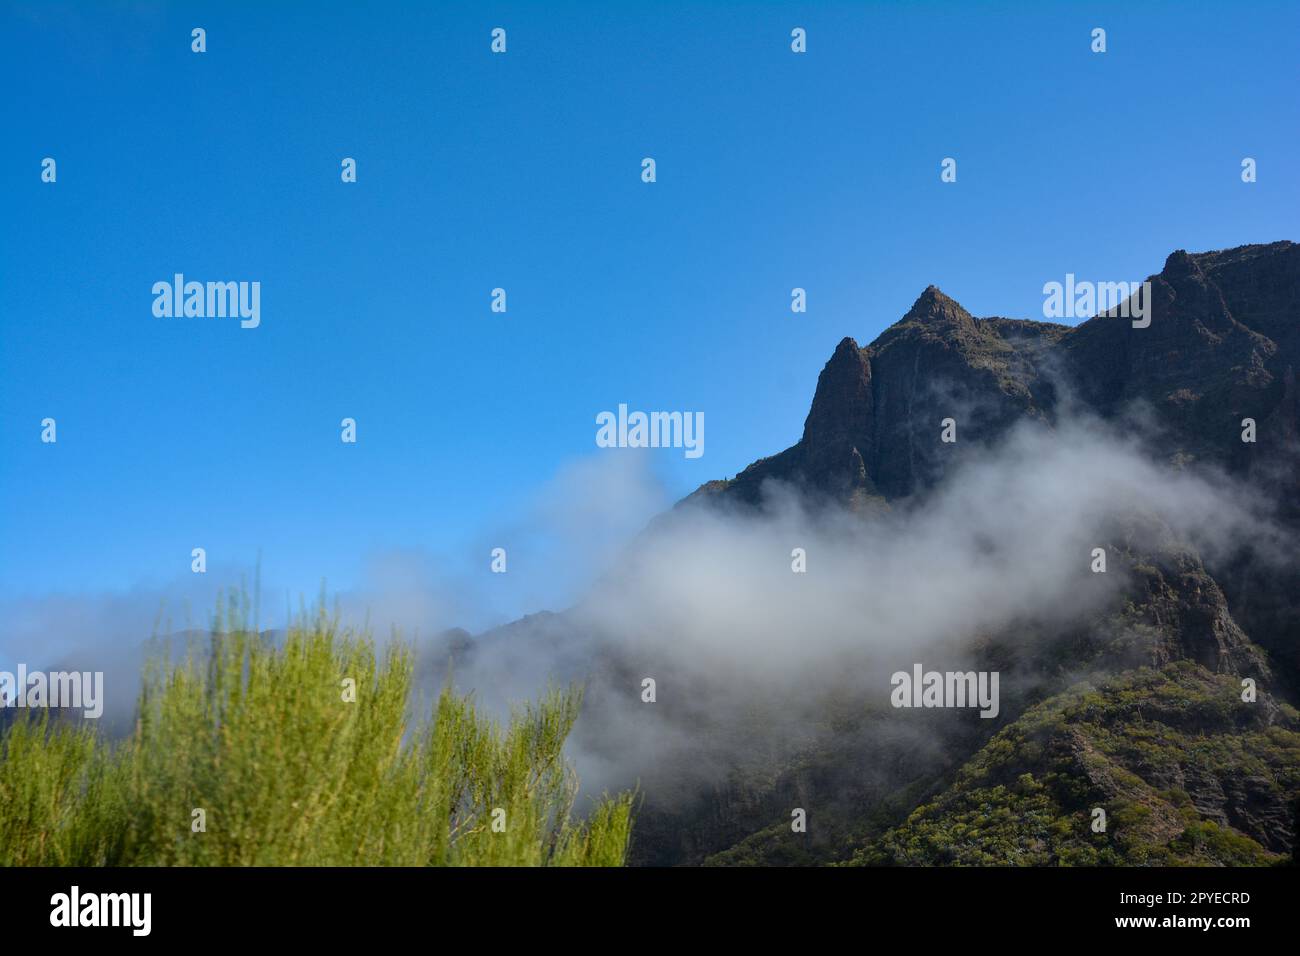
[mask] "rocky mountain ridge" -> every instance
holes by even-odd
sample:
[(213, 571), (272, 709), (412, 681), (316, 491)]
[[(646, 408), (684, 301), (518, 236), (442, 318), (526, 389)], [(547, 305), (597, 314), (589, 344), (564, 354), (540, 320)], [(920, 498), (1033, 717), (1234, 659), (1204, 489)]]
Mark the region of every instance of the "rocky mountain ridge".
[[(1276, 471), (1290, 469), (1284, 487), (1296, 490), (1295, 460), (1300, 412), (1294, 374), (1300, 365), (1300, 244), (1279, 242), (1208, 253), (1173, 252), (1160, 273), (1152, 276), (1151, 325), (1136, 329), (1115, 310), (1073, 326), (996, 317), (977, 319), (933, 285), (924, 290), (907, 313), (865, 348), (846, 336), (823, 368), (799, 443), (775, 455), (756, 461), (734, 478), (705, 484), (691, 497), (720, 495), (756, 503), (765, 480), (788, 481), (849, 501), (866, 497), (901, 498), (933, 486), (944, 476), (946, 457), (938, 440), (943, 419), (953, 417), (962, 442), (987, 443), (1025, 416), (1051, 421), (1068, 401), (1108, 417), (1137, 402), (1148, 404), (1164, 430), (1162, 456), (1172, 461), (1201, 460), (1279, 480)], [(1254, 418), (1260, 438), (1253, 447), (1240, 441), (1242, 418)]]
[[(908, 312), (866, 347), (844, 337), (822, 369), (799, 442), (726, 480), (706, 483), (651, 527), (687, 526), (706, 512), (761, 513), (780, 487), (862, 516), (921, 506), (952, 471), (1026, 422), (1052, 431), (1081, 416), (1133, 430), (1162, 475), (1217, 473), (1260, 502), (1272, 538), (1229, 557), (1201, 554), (1151, 514), (1118, 507), (1093, 529), (1108, 556), (1114, 589), (1077, 621), (1021, 619), (1009, 632), (984, 634), (969, 649), (980, 667), (1003, 672), (1003, 711), (995, 722), (881, 710), (877, 696), (827, 686), (821, 699), (771, 702), (771, 708), (802, 707), (817, 730), (795, 750), (770, 747), (757, 708), (735, 727), (712, 726), (699, 709), (664, 701), (658, 711), (697, 751), (678, 760), (707, 763), (721, 753), (752, 754), (707, 787), (648, 787), (634, 835), (633, 859), (641, 863), (1096, 864), (1280, 862), (1296, 848), (1295, 806), (1300, 790), (1300, 727), (1294, 706), (1300, 686), (1300, 563), (1287, 556), (1300, 535), (1300, 442), (1295, 371), (1300, 365), (1300, 244), (1280, 242), (1205, 253), (1174, 252), (1150, 282), (1150, 325), (1140, 328), (1113, 312), (1071, 326), (998, 317), (976, 318), (933, 285), (925, 289)], [(571, 637), (591, 623), (580, 614), (565, 612), (516, 623), (458, 646), (467, 657), (527, 641), (591, 679), (593, 718), (577, 739), (600, 754), (625, 746), (606, 730), (641, 713), (629, 692), (645, 669), (616, 633)], [(817, 827), (792, 834), (789, 807), (817, 807)], [(1089, 814), (1099, 804), (1112, 810), (1111, 836), (1091, 834)], [(1247, 678), (1259, 686), (1251, 704), (1238, 696)], [(955, 424), (957, 442), (942, 441), (945, 418)], [(1244, 419), (1252, 420), (1256, 441), (1243, 442)], [(927, 741), (925, 760), (917, 759), (918, 732)]]

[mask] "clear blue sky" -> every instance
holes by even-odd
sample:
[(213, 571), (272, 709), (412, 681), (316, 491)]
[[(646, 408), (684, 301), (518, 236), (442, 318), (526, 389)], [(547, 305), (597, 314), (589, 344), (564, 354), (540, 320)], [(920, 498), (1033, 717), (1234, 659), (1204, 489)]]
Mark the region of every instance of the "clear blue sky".
[[(0, 20), (0, 599), (125, 590), (187, 577), (191, 547), (204, 545), (215, 568), (253, 567), (281, 588), (355, 587), (368, 554), (408, 548), (486, 572), (489, 531), (520, 522), (558, 472), (596, 454), (594, 415), (618, 407), (705, 412), (707, 453), (694, 461), (671, 449), (651, 453), (672, 497), (797, 440), (819, 370), (844, 334), (868, 343), (934, 282), (976, 314), (1041, 317), (1042, 283), (1065, 275), (1134, 281), (1160, 269), (1168, 252), (1298, 238), (1300, 19), (1297, 4), (1181, 3), (1144, 4), (288, 3), (165, 4), (5, 2)], [(261, 328), (243, 331), (231, 320), (154, 318), (150, 286), (178, 271), (193, 279), (261, 281)], [(340, 443), (339, 419), (357, 418), (360, 443)], [(40, 444), (40, 420), (57, 418), (58, 445)], [(489, 312), (490, 289), (507, 288), (509, 313)], [(358, 159), (358, 183), (340, 183), (341, 157)], [(808, 314), (788, 310), (793, 286), (808, 289)], [(508, 29), (508, 54), (488, 51), (494, 26)], [(808, 29), (808, 54), (790, 52), (792, 27)], [(958, 183), (940, 183), (939, 162), (958, 159)], [(1259, 182), (1239, 181), (1244, 156), (1258, 159)], [(208, 52), (191, 53), (190, 28), (206, 28)], [(640, 182), (642, 157), (657, 159), (658, 183)], [(1107, 29), (1108, 53), (1089, 51), (1094, 26)], [(44, 156), (58, 160), (57, 184), (40, 182)]]

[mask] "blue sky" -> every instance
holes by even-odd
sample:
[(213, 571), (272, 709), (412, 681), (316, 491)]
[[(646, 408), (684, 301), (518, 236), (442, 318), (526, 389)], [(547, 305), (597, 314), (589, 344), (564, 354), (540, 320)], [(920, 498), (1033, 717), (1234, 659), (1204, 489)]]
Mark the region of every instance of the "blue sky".
[[(844, 334), (866, 345), (934, 282), (977, 315), (1041, 316), (1043, 283), (1066, 275), (1135, 281), (1160, 270), (1167, 253), (1296, 238), (1300, 8), (1293, 4), (642, 4), (6, 3), (0, 10), (0, 304), (0, 601), (59, 595), (163, 593), (187, 587), (191, 547), (206, 547), (214, 586), (255, 567), (276, 591), (362, 588), (392, 554), (413, 556), (414, 575), (461, 581), (488, 574), (489, 547), (522, 545), (485, 618), (563, 603), (573, 586), (536, 525), (569, 477), (567, 501), (626, 472), (592, 478), (593, 458), (638, 453), (595, 448), (595, 414), (618, 407), (705, 413), (706, 454), (690, 461), (677, 449), (640, 454), (668, 501), (796, 441), (821, 367)], [(245, 331), (233, 320), (153, 317), (151, 286), (180, 272), (192, 279), (261, 281), (261, 327)], [(642, 488), (617, 507), (649, 513), (662, 502)], [(40, 443), (40, 419), (58, 420), (58, 445)], [(339, 442), (342, 417), (358, 420), (358, 444)], [(357, 158), (358, 183), (339, 182), (343, 156)], [(792, 287), (807, 288), (807, 314), (789, 312)], [(490, 312), (490, 289), (507, 289), (509, 313)], [(808, 53), (790, 52), (790, 29), (808, 30)], [(490, 53), (490, 30), (507, 29), (508, 53)], [(957, 158), (958, 182), (940, 183), (939, 162)], [(1241, 183), (1240, 161), (1257, 159), (1259, 182)], [(1090, 30), (1106, 28), (1108, 52), (1090, 52)], [(207, 29), (207, 53), (190, 52), (194, 26)], [(640, 181), (644, 156), (656, 158), (658, 182)], [(58, 182), (41, 183), (40, 163), (56, 158)]]

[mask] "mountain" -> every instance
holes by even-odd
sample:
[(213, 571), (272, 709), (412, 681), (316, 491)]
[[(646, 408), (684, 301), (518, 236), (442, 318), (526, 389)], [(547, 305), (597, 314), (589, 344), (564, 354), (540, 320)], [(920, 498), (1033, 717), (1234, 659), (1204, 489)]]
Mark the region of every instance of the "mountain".
[[(757, 461), (730, 480), (706, 483), (693, 497), (721, 495), (755, 503), (765, 480), (793, 482), (847, 501), (902, 498), (935, 485), (943, 476), (947, 459), (938, 440), (941, 420), (955, 418), (962, 442), (986, 443), (1026, 416), (1051, 422), (1064, 401), (1075, 401), (1108, 418), (1137, 401), (1149, 404), (1164, 432), (1162, 454), (1172, 461), (1204, 460), (1274, 478), (1284, 469), (1279, 493), (1300, 487), (1295, 467), (1300, 407), (1294, 378), (1300, 360), (1300, 244), (1281, 242), (1200, 254), (1172, 253), (1161, 273), (1152, 277), (1151, 326), (1137, 330), (1114, 310), (1072, 327), (1037, 321), (974, 317), (933, 285), (924, 290), (907, 314), (864, 349), (846, 336), (821, 372), (800, 442), (780, 453)], [(1253, 446), (1240, 442), (1243, 417), (1255, 418), (1262, 439)]]
[[(949, 788), (854, 854), (854, 864), (1024, 864), (1267, 865), (1285, 861), (1294, 849), (1295, 796), (1300, 785), (1300, 716), (1291, 705), (1269, 701), (1248, 710), (1240, 706), (1238, 682), (1185, 661), (1162, 668), (1131, 670), (1098, 685), (1078, 685), (1036, 707), (1001, 732), (964, 765)], [(1110, 824), (1102, 833), (1075, 823), (1104, 807)]]
[[(1109, 420), (1138, 410), (1148, 414), (1144, 436), (1154, 455), (1178, 469), (1207, 464), (1240, 477), (1269, 501), (1288, 530), (1300, 528), (1300, 393), (1295, 382), (1300, 363), (1300, 244), (1284, 241), (1197, 254), (1172, 252), (1160, 273), (1151, 277), (1151, 325), (1137, 329), (1113, 310), (1072, 327), (1037, 321), (974, 317), (933, 285), (924, 290), (907, 314), (864, 349), (846, 336), (822, 369), (800, 442), (777, 455), (756, 461), (730, 480), (708, 482), (688, 498), (757, 504), (766, 482), (779, 480), (857, 507), (879, 507), (935, 487), (958, 456), (939, 441), (941, 422), (953, 418), (962, 448), (986, 447), (1023, 419), (1053, 422), (1062, 412), (1081, 408)], [(1300, 561), (1286, 574), (1245, 559), (1215, 574), (1253, 638), (1275, 654), (1293, 682), (1300, 679), (1300, 601), (1282, 598), (1300, 593)], [(1242, 442), (1244, 419), (1253, 419), (1257, 441)]]
[[(655, 522), (597, 590), (617, 587), (665, 534), (706, 535), (717, 530), (715, 516), (762, 515), (788, 493), (836, 518), (828, 541), (864, 549), (879, 547), (890, 519), (941, 507), (956, 475), (983, 456), (994, 457), (1025, 427), (1068, 443), (1084, 420), (1125, 436), (1151, 466), (1148, 502), (1194, 478), (1218, 496), (1195, 498), (1204, 515), (1175, 515), (1117, 500), (1089, 519), (1088, 534), (1110, 562), (1106, 575), (1078, 573), (1060, 597), (971, 635), (962, 649), (974, 667), (1002, 674), (1001, 711), (992, 721), (970, 712), (897, 710), (883, 704), (870, 647), (848, 648), (816, 682), (737, 694), (740, 677), (727, 664), (676, 669), (634, 640), (652, 624), (578, 608), (521, 621), (459, 644), (457, 669), (501, 657), (507, 685), (533, 653), (561, 663), (556, 673), (588, 680), (588, 705), (574, 738), (598, 767), (645, 754), (644, 801), (634, 830), (633, 860), (650, 864), (1274, 864), (1295, 853), (1300, 785), (1300, 561), (1300, 441), (1296, 370), (1300, 365), (1300, 244), (1279, 242), (1204, 253), (1173, 252), (1143, 296), (1151, 322), (1141, 328), (1114, 309), (1075, 326), (999, 317), (977, 318), (933, 285), (924, 290), (907, 313), (865, 348), (846, 336), (821, 371), (799, 442), (725, 480), (708, 482)], [(1254, 515), (1246, 539), (1203, 552), (1185, 531), (1236, 509)], [(658, 704), (653, 726), (629, 689), (651, 670), (680, 692)], [(999, 528), (983, 528), (971, 554), (1006, 561)], [(807, 833), (791, 829), (791, 808), (813, 808)], [(648, 613), (669, 631), (683, 621), (652, 606)], [(881, 631), (869, 607), (858, 625), (868, 635)], [(1098, 808), (1109, 816), (1105, 833), (1091, 828)], [(802, 636), (790, 634), (791, 661), (797, 663)], [(903, 649), (907, 660), (926, 660), (918, 647)], [(966, 601), (994, 600), (991, 590)]]

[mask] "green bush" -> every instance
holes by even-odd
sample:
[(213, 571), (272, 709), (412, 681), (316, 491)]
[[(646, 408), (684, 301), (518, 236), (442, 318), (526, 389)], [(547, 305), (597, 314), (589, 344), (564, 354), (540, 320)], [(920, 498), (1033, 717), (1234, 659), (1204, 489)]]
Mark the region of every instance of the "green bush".
[[(0, 736), (0, 865), (290, 865), (623, 865), (631, 826), (631, 794), (602, 798), (581, 822), (574, 817), (577, 778), (561, 752), (581, 705), (580, 689), (551, 690), (541, 701), (515, 712), (504, 728), (481, 715), (470, 699), (444, 689), (428, 718), (411, 727), (413, 653), (396, 643), (380, 656), (369, 637), (341, 631), (323, 616), (292, 628), (280, 646), (272, 646), (252, 631), (236, 626), (213, 637), (210, 651), (176, 666), (159, 657), (145, 672), (133, 734), (115, 743), (104, 740), (89, 724), (20, 715)], [(346, 679), (356, 682), (354, 700), (344, 700)], [(204, 811), (206, 830), (198, 832), (196, 809)]]

